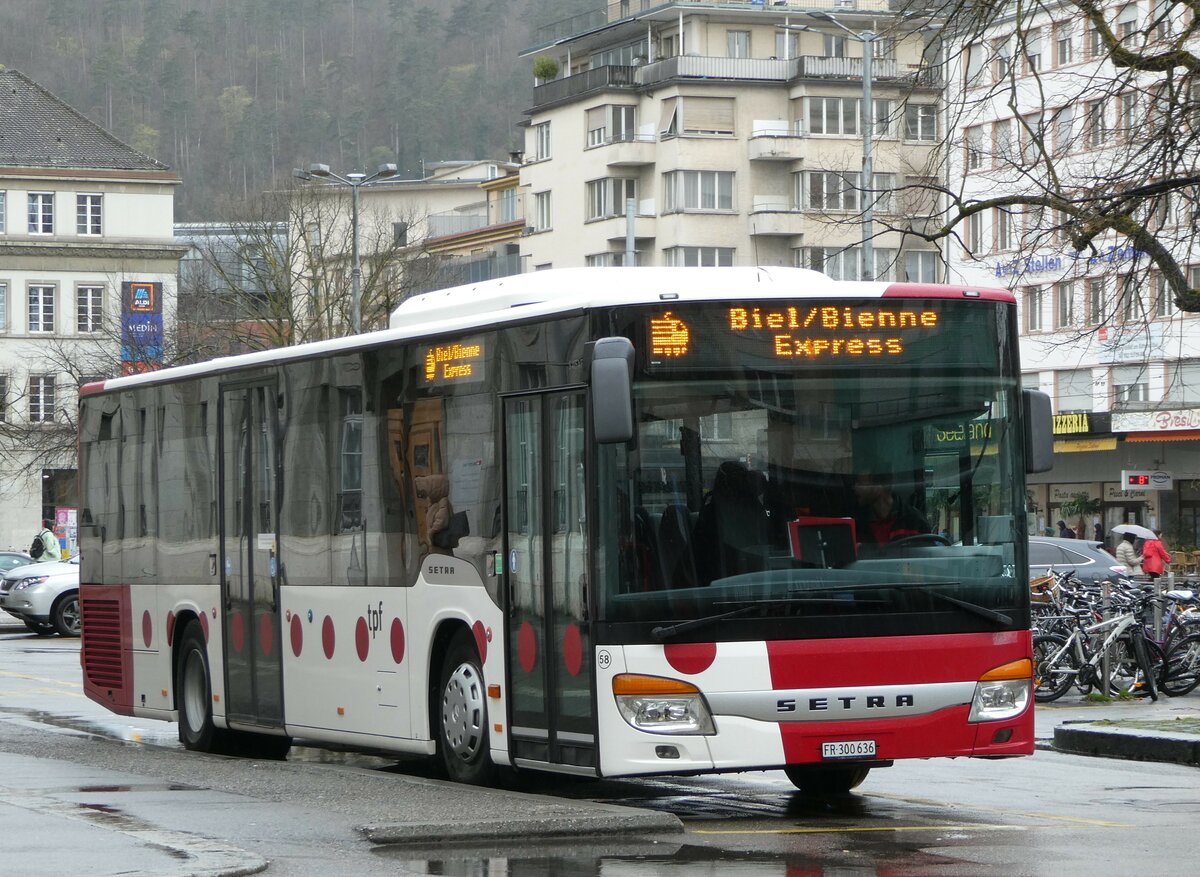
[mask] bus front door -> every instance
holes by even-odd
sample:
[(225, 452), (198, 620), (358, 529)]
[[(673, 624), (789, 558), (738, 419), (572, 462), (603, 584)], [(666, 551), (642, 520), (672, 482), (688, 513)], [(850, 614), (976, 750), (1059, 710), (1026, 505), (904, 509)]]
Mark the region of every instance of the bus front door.
[(282, 697), (282, 645), (280, 640), (278, 556), (276, 540), (279, 499), (277, 390), (273, 383), (222, 388), (220, 412), (221, 510), (220, 521), (226, 715), (231, 722), (258, 727), (281, 727), (283, 720)]
[(505, 403), (505, 543), (504, 562), (508, 606), (507, 629), (511, 745), (515, 763), (594, 776), (597, 768), (591, 648), (586, 606), (589, 560), (585, 494), (585, 396), (581, 390), (506, 398)]

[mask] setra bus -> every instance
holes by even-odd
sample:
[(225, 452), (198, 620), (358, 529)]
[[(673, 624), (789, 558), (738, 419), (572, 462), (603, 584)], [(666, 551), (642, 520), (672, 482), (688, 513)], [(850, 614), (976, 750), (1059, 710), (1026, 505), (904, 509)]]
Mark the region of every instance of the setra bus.
[(82, 655), (85, 694), (117, 713), (175, 721), (187, 749), (281, 757), (294, 739), (435, 756), (453, 780), (486, 783), (499, 765), (604, 777), (781, 768), (804, 791), (842, 792), (898, 758), (1028, 755), (1034, 750), (1024, 474), (1049, 467), (1049, 399), (1020, 387), (1015, 299), (1007, 290), (837, 280), (792, 268), (627, 268), (541, 271), (422, 295), (402, 303), (385, 331), (107, 380), (83, 388), (79, 423)]

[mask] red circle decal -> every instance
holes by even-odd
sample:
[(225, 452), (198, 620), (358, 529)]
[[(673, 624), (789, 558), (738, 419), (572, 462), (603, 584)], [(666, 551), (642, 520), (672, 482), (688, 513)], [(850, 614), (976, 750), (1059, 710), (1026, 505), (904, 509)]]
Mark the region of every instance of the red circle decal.
[(236, 653), (241, 653), (244, 646), (244, 639), (245, 635), (243, 618), (240, 612), (234, 612), (230, 619), (231, 627), (231, 643)]
[(169, 611), (166, 620), (166, 637), (168, 646), (172, 645), (173, 641), (173, 636), (176, 619), (175, 613), (173, 611)]
[(402, 662), (404, 656), (405, 640), (403, 625), (399, 618), (393, 620), (390, 631), (390, 642), (393, 659), (398, 664)]
[(151, 615), (148, 610), (143, 612), (142, 623), (142, 631), (144, 643), (147, 648), (150, 647), (152, 640), (153, 628)]
[(715, 643), (672, 643), (664, 646), (664, 655), (671, 667), (683, 674), (692, 675), (702, 673), (712, 665), (715, 659), (717, 649)]
[(536, 633), (533, 626), (528, 620), (521, 624), (518, 634), (518, 657), (521, 668), (527, 673), (532, 672), (536, 663), (537, 651)]
[(487, 635), (483, 622), (478, 620), (472, 625), (472, 630), (476, 644), (481, 665), (486, 664), (487, 650)]
[(291, 647), (295, 656), (299, 657), (301, 653), (303, 645), (303, 629), (299, 614), (294, 614), (291, 619), (290, 630)]
[(260, 618), (260, 633), (261, 649), (264, 656), (270, 656), (273, 648), (273, 615), (262, 615)]
[(335, 648), (335, 632), (333, 622), (331, 616), (325, 616), (322, 626), (322, 644), (324, 652), (327, 659), (332, 659)]
[(566, 670), (573, 677), (578, 676), (582, 667), (583, 655), (583, 646), (581, 634), (577, 625), (572, 623), (566, 626), (563, 636), (563, 657)]
[(368, 656), (369, 648), (369, 633), (366, 618), (360, 617), (356, 625), (355, 637), (358, 656), (361, 661), (365, 662)]

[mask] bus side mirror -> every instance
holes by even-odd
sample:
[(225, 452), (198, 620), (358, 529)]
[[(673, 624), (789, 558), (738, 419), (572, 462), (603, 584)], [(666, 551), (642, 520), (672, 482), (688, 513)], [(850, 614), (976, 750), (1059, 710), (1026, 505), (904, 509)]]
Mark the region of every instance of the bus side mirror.
[(1024, 389), (1022, 395), (1024, 422), (1024, 435), (1026, 450), (1026, 473), (1039, 473), (1051, 470), (1053, 466), (1053, 424), (1050, 396), (1039, 391)]
[(623, 337), (611, 337), (598, 340), (592, 345), (591, 382), (592, 418), (595, 441), (602, 444), (623, 443), (633, 439), (632, 379), (634, 350), (631, 340)]

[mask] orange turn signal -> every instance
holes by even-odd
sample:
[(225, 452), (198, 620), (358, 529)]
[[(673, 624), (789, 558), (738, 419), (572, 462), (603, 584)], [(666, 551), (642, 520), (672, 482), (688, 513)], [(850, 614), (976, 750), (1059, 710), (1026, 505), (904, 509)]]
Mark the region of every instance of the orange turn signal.
[(614, 695), (621, 696), (646, 696), (687, 695), (699, 693), (699, 689), (692, 684), (674, 679), (637, 674), (621, 674), (614, 677), (612, 681), (612, 687)]
[(1032, 661), (1026, 657), (994, 668), (988, 671), (981, 676), (979, 681), (994, 681), (1024, 679), (1032, 679)]
[(487, 693), (489, 698), (499, 699), (501, 695), (501, 688), (499, 684), (491, 684), (487, 686)]

